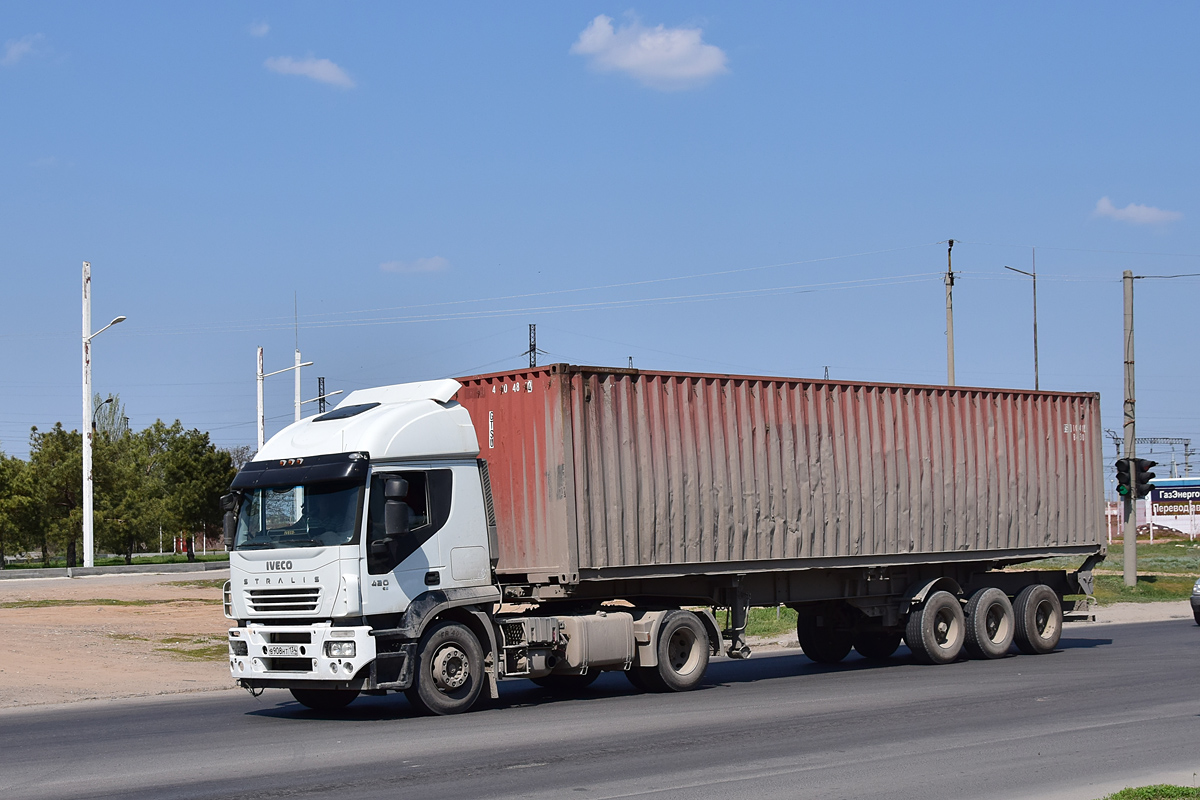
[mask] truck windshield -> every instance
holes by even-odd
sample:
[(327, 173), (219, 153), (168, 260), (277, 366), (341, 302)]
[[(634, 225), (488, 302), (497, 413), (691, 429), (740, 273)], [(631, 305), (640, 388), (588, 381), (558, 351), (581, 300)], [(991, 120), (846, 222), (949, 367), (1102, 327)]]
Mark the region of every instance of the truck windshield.
[(302, 486), (258, 488), (246, 492), (241, 503), (234, 549), (258, 549), (325, 546), (349, 544), (358, 542), (364, 486), (359, 483), (337, 482)]

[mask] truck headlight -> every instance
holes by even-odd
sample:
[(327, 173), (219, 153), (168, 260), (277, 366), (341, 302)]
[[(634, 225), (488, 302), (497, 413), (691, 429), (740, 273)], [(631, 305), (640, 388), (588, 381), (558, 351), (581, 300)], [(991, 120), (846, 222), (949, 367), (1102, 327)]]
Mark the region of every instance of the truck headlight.
[(229, 646), (232, 654), (238, 656), (248, 656), (248, 644), (246, 641), (230, 639)]
[(1195, 595), (1200, 595), (1200, 580), (1197, 580), (1193, 587), (1192, 594)]
[(356, 655), (356, 644), (354, 641), (342, 642), (328, 641), (324, 644), (327, 657), (342, 657), (351, 658)]

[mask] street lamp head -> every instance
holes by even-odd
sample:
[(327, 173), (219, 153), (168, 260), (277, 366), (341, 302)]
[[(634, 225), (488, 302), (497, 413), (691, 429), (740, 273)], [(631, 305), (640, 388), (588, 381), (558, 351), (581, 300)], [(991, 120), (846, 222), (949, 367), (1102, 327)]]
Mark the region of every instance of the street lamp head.
[(124, 321), (127, 319), (125, 315), (121, 315), (113, 319), (109, 326), (115, 325)]

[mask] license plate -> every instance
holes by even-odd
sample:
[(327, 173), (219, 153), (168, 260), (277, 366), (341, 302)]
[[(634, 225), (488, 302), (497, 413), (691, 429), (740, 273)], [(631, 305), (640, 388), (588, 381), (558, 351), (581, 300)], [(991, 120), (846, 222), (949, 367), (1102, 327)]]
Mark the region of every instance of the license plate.
[(299, 656), (299, 646), (294, 644), (288, 644), (284, 645), (267, 645), (265, 655), (269, 657), (292, 657)]

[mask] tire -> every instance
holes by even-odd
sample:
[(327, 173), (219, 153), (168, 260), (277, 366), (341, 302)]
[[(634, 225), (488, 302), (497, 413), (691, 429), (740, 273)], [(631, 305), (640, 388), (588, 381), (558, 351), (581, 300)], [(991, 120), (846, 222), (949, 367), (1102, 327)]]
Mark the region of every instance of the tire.
[(857, 632), (853, 638), (853, 648), (866, 659), (874, 661), (884, 661), (890, 658), (898, 648), (902, 637), (899, 632), (880, 630), (871, 630)]
[(325, 712), (339, 711), (349, 705), (358, 696), (359, 691), (354, 689), (342, 690), (312, 689), (292, 688), (290, 692), (296, 701), (310, 709)]
[(570, 695), (579, 693), (588, 687), (599, 677), (600, 671), (596, 670), (581, 675), (569, 674), (551, 674), (529, 679), (535, 684), (557, 694)]
[(1056, 593), (1048, 586), (1039, 584), (1026, 587), (1017, 596), (1013, 604), (1016, 622), (1014, 639), (1019, 649), (1025, 654), (1043, 654), (1051, 652), (1056, 648), (1061, 637), (1063, 619), (1061, 603)]
[(645, 675), (646, 671), (652, 671), (656, 668), (647, 668), (632, 666), (624, 672), (631, 685), (636, 689), (643, 692), (649, 691), (649, 687)]
[(843, 660), (853, 647), (853, 636), (848, 632), (838, 631), (829, 626), (817, 626), (816, 617), (802, 615), (797, 617), (797, 634), (800, 647), (809, 659), (819, 664), (834, 664)]
[(965, 607), (966, 635), (964, 646), (970, 656), (977, 659), (994, 659), (1006, 656), (1011, 647), (1015, 633), (1015, 617), (1013, 607), (1005, 593), (998, 588), (984, 588), (974, 593)]
[(944, 664), (954, 662), (961, 653), (965, 638), (965, 621), (962, 606), (954, 595), (946, 591), (937, 591), (928, 597), (920, 608), (910, 613), (906, 627), (905, 640), (917, 661), (928, 664)]
[(658, 665), (651, 667), (639, 668), (642, 679), (649, 690), (659, 692), (678, 692), (692, 690), (702, 681), (708, 664), (710, 651), (708, 634), (699, 618), (691, 612), (677, 610), (666, 613), (659, 629), (657, 645)]
[(1194, 609), (1193, 613), (1197, 625), (1200, 625), (1200, 609)]
[(476, 702), (486, 679), (483, 669), (483, 651), (475, 635), (464, 625), (444, 621), (434, 625), (425, 632), (418, 645), (416, 673), (413, 686), (405, 692), (411, 704), (420, 712), (437, 715), (446, 715), (466, 712)]

